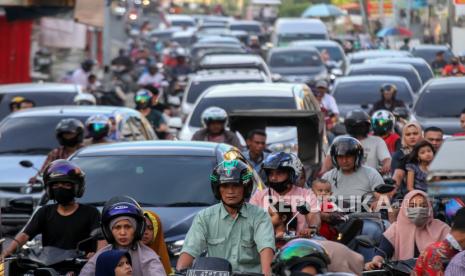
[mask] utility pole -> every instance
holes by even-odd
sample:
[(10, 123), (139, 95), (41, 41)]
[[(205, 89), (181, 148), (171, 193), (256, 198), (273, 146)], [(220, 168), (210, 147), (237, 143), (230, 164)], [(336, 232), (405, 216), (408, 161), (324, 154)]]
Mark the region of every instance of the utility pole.
[(110, 8), (111, 10), (111, 4), (112, 0), (99, 0), (101, 1), (105, 1), (104, 12), (104, 16), (103, 37), (103, 65), (108, 65), (110, 64), (111, 56), (111, 22), (111, 13)]

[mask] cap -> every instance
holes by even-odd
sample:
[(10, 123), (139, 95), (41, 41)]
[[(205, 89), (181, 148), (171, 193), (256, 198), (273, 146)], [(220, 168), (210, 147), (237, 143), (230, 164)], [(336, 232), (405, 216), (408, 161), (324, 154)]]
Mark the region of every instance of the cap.
[(321, 88), (319, 87), (327, 89), (328, 87), (328, 85), (326, 81), (322, 80), (318, 81), (316, 84), (316, 88)]

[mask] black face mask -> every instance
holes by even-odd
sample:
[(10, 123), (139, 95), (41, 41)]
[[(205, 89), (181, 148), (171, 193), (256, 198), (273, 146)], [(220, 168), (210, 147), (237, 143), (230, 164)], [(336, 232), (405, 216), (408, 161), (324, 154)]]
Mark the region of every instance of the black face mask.
[(67, 205), (73, 201), (75, 196), (74, 193), (73, 189), (57, 188), (56, 189), (52, 189), (53, 193), (53, 195), (57, 203), (61, 205)]
[(268, 183), (269, 187), (276, 191), (276, 192), (281, 193), (287, 190), (289, 186), (289, 181), (287, 180), (280, 182), (270, 182)]
[(74, 147), (81, 143), (81, 139), (80, 139), (79, 135), (76, 135), (76, 136), (70, 139), (68, 139), (62, 138), (60, 142), (61, 142), (62, 146), (69, 147)]
[(457, 64), (458, 66), (458, 62), (454, 61), (453, 63), (452, 61), (452, 65), (456, 66)]

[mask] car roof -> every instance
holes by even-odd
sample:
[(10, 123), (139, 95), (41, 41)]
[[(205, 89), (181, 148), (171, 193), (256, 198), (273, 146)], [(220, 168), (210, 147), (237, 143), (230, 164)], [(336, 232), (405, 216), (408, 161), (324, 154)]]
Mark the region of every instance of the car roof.
[(360, 51), (353, 53), (349, 54), (349, 57), (357, 59), (358, 58), (362, 58), (367, 57), (367, 58), (371, 57), (382, 56), (411, 56), (411, 53), (407, 52), (408, 51), (390, 50), (363, 50), (365, 51)]
[(289, 46), (287, 47), (280, 47), (271, 49), (270, 54), (278, 53), (293, 52), (299, 51), (300, 52), (304, 52), (319, 53), (318, 49), (314, 47), (308, 46)]
[(241, 43), (236, 37), (232, 37), (212, 35), (213, 36), (206, 36), (199, 39), (196, 43), (200, 44), (215, 43), (221, 44), (222, 43), (235, 43), (239, 44)]
[(432, 88), (436, 89), (441, 90), (441, 87), (464, 87), (465, 85), (465, 78), (463, 77), (445, 77), (441, 78), (434, 78), (430, 80), (424, 85), (424, 89), (428, 89)]
[(383, 62), (395, 63), (398, 62), (414, 64), (429, 65), (427, 61), (426, 62), (423, 58), (417, 57), (382, 57), (380, 58), (369, 59), (364, 62), (366, 63), (375, 63), (376, 61)]
[(312, 33), (327, 34), (327, 29), (323, 22), (319, 19), (303, 18), (279, 18), (275, 24), (275, 28), (276, 32), (281, 33), (301, 33), (303, 32), (308, 33)]
[(228, 69), (220, 70), (222, 69), (215, 70), (217, 69), (209, 70), (203, 70), (197, 71), (195, 75), (191, 76), (191, 82), (223, 80), (236, 80), (234, 79), (241, 80), (261, 80), (266, 79), (262, 72), (257, 69), (242, 69), (240, 68), (236, 70), (234, 69)]
[(197, 49), (200, 48), (238, 48), (242, 49), (242, 46), (238, 44), (217, 43), (216, 43), (195, 43), (191, 48)]
[(232, 25), (260, 25), (261, 27), (262, 23), (261, 22), (253, 20), (240, 20), (236, 21), (233, 21), (229, 23), (230, 27)]
[(382, 75), (360, 75), (356, 76), (346, 76), (338, 78), (336, 81), (337, 84), (341, 83), (362, 82), (379, 81), (383, 81), (387, 83), (392, 82), (403, 82), (407, 84), (408, 86), (408, 81), (403, 77), (398, 76)]
[(74, 93), (78, 93), (81, 91), (79, 86), (74, 84), (54, 83), (22, 83), (20, 84), (14, 84), (0, 85), (0, 93), (29, 93), (52, 92), (56, 92), (67, 93), (65, 92)]
[(296, 86), (301, 84), (281, 83), (244, 83), (242, 84), (236, 84), (218, 85), (213, 87), (209, 89), (203, 94), (202, 98), (211, 98), (234, 97), (283, 97), (285, 98), (294, 97), (293, 91)]
[(78, 151), (73, 158), (79, 157), (102, 156), (110, 156), (133, 155), (137, 156), (144, 155), (156, 155), (165, 156), (169, 155), (182, 156), (202, 156), (217, 157), (217, 151), (226, 152), (234, 147), (228, 145), (209, 142), (187, 141), (160, 141), (162, 140), (155, 141), (138, 141), (128, 142), (112, 143), (97, 145), (86, 147)]
[(246, 64), (255, 63), (261, 63), (264, 61), (263, 60), (260, 56), (252, 54), (225, 54), (223, 55), (208, 55), (202, 58), (200, 62), (201, 65), (227, 64), (237, 64), (248, 63)]
[(366, 63), (362, 63), (360, 64), (355, 64), (350, 66), (349, 71), (353, 71), (371, 69), (383, 69), (393, 71), (412, 71), (417, 72), (415, 68), (412, 65), (408, 64), (378, 64)]
[(420, 44), (412, 47), (412, 50), (446, 50), (450, 50), (450, 47), (446, 45), (427, 44)]
[(13, 113), (9, 115), (9, 118), (27, 117), (48, 116), (57, 116), (61, 117), (66, 116), (90, 116), (96, 114), (104, 114), (109, 115), (117, 113), (122, 114), (126, 114), (140, 117), (140, 113), (133, 109), (124, 107), (106, 106), (47, 106), (45, 107), (40, 107), (32, 108)]
[(301, 46), (308, 45), (316, 47), (316, 46), (331, 47), (341, 47), (339, 43), (333, 40), (298, 40), (290, 43), (291, 45), (289, 46), (293, 46), (296, 45)]
[(166, 16), (166, 18), (169, 20), (175, 20), (190, 21), (194, 21), (194, 18), (192, 16), (180, 14), (171, 14)]

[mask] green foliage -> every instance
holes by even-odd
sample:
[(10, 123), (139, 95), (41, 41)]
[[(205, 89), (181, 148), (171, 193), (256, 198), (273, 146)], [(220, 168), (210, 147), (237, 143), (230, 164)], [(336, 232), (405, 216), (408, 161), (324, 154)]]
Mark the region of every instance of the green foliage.
[(282, 17), (300, 17), (303, 12), (310, 6), (310, 4), (308, 0), (283, 0), (281, 6), (280, 5), (279, 16)]

